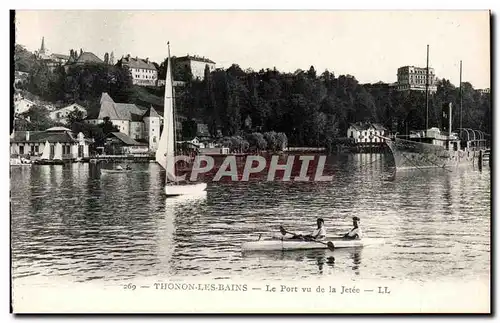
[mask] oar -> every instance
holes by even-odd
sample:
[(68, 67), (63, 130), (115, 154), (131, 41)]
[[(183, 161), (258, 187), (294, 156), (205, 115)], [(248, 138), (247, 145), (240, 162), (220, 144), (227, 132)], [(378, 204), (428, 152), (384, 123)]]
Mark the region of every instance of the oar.
[[(329, 250), (334, 251), (335, 247), (333, 243), (330, 241), (329, 241), (326, 243), (321, 241), (315, 240), (311, 240), (311, 242), (315, 242), (320, 243), (327, 246)], [(287, 233), (291, 234), (295, 236), (297, 236), (297, 234), (290, 232), (286, 230), (281, 226), (280, 227), (280, 232), (282, 235), (286, 235)]]

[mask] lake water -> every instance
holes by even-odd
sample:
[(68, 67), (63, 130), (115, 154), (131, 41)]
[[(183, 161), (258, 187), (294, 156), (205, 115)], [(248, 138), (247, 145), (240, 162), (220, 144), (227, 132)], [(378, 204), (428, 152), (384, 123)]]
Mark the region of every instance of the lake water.
[[(393, 167), (391, 157), (375, 154), (330, 156), (327, 167), (335, 174), (332, 182), (269, 182), (253, 178), (250, 182), (209, 182), (206, 195), (192, 200), (166, 199), (163, 193), (163, 176), (157, 164), (133, 164), (133, 168), (145, 171), (128, 174), (101, 174), (98, 168), (110, 165), (74, 164), (62, 166), (39, 166), (11, 168), (12, 273), (15, 281), (39, 277), (62, 277), (73, 282), (102, 281), (110, 282), (153, 277), (198, 277), (218, 279), (234, 278), (288, 280), (314, 276), (332, 276), (350, 279), (401, 279), (419, 281), (431, 281), (449, 278), (460, 280), (472, 277), (490, 279), (490, 170), (471, 169), (449, 172), (442, 170), (407, 171), (392, 177)], [(307, 251), (241, 253), (241, 243), (258, 239), (260, 232), (265, 237), (279, 234), (278, 227), (282, 225), (290, 231), (310, 233), (315, 227), (316, 217), (324, 218), (329, 235), (343, 234), (350, 228), (352, 216), (358, 216), (366, 236), (385, 239), (386, 244), (358, 249)]]

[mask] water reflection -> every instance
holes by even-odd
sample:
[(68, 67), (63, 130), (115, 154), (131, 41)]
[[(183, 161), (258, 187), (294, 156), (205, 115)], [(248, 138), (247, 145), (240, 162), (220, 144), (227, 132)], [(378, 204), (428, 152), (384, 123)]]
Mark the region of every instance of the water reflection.
[(353, 263), (352, 270), (356, 273), (354, 274), (359, 275), (360, 274), (359, 270), (361, 262), (361, 248), (355, 248), (353, 252), (350, 254), (352, 261), (352, 265)]
[[(271, 263), (276, 261), (283, 262), (290, 262), (291, 267), (293, 262), (298, 263), (294, 266), (302, 266), (301, 264), (306, 264), (317, 267), (317, 271), (314, 273), (321, 275), (330, 273), (335, 267), (337, 263), (339, 269), (346, 268), (350, 268), (356, 275), (360, 274), (361, 265), (362, 256), (361, 258), (362, 248), (343, 248), (341, 249), (337, 249), (333, 252), (325, 249), (310, 250), (264, 251), (246, 251), (242, 252), (242, 257), (254, 260), (260, 262), (264, 267), (267, 263)], [(326, 268), (330, 271), (325, 272)]]

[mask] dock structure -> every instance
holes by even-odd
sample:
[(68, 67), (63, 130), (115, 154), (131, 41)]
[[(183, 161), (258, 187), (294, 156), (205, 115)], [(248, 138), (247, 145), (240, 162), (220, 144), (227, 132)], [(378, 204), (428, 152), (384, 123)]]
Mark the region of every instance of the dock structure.
[(90, 162), (94, 163), (101, 162), (112, 162), (110, 163), (119, 162), (123, 162), (125, 161), (137, 163), (147, 163), (154, 160), (154, 156), (152, 156), (148, 154), (135, 154), (131, 155), (101, 155), (95, 156), (90, 159)]
[(491, 169), (491, 149), (486, 149), (484, 150), (480, 150), (479, 154), (478, 163), (479, 169), (481, 169), (484, 167), (482, 166), (488, 165)]
[(323, 147), (289, 147), (284, 151), (291, 152), (323, 152), (327, 149)]

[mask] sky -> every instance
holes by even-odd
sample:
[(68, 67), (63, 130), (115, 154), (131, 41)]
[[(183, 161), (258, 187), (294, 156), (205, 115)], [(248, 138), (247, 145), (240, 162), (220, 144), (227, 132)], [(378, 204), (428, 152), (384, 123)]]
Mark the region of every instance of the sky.
[(127, 54), (160, 62), (167, 56), (166, 42), (170, 40), (172, 56), (182, 56), (186, 54), (204, 56), (216, 62), (217, 67), (227, 68), (234, 63), (245, 69), (276, 68), (285, 73), (314, 66), (319, 75), (326, 69), (338, 75), (351, 74), (361, 83), (396, 82), (397, 67), (408, 65), (426, 67), (426, 45), (430, 46), (429, 65), (434, 68), (437, 77), (449, 79), (455, 85), (459, 84), (459, 65), (461, 59), (463, 64), (462, 81), (471, 83), (475, 88), (490, 88), (490, 27), (489, 12), (485, 11), (257, 11), (116, 11), (112, 10), (90, 11), (43, 11), (16, 11), (16, 42), (33, 51), (40, 47), (42, 36), (45, 37), (45, 45), (52, 53), (69, 54), (69, 49), (91, 51), (102, 59), (105, 53), (113, 51), (115, 60)]

